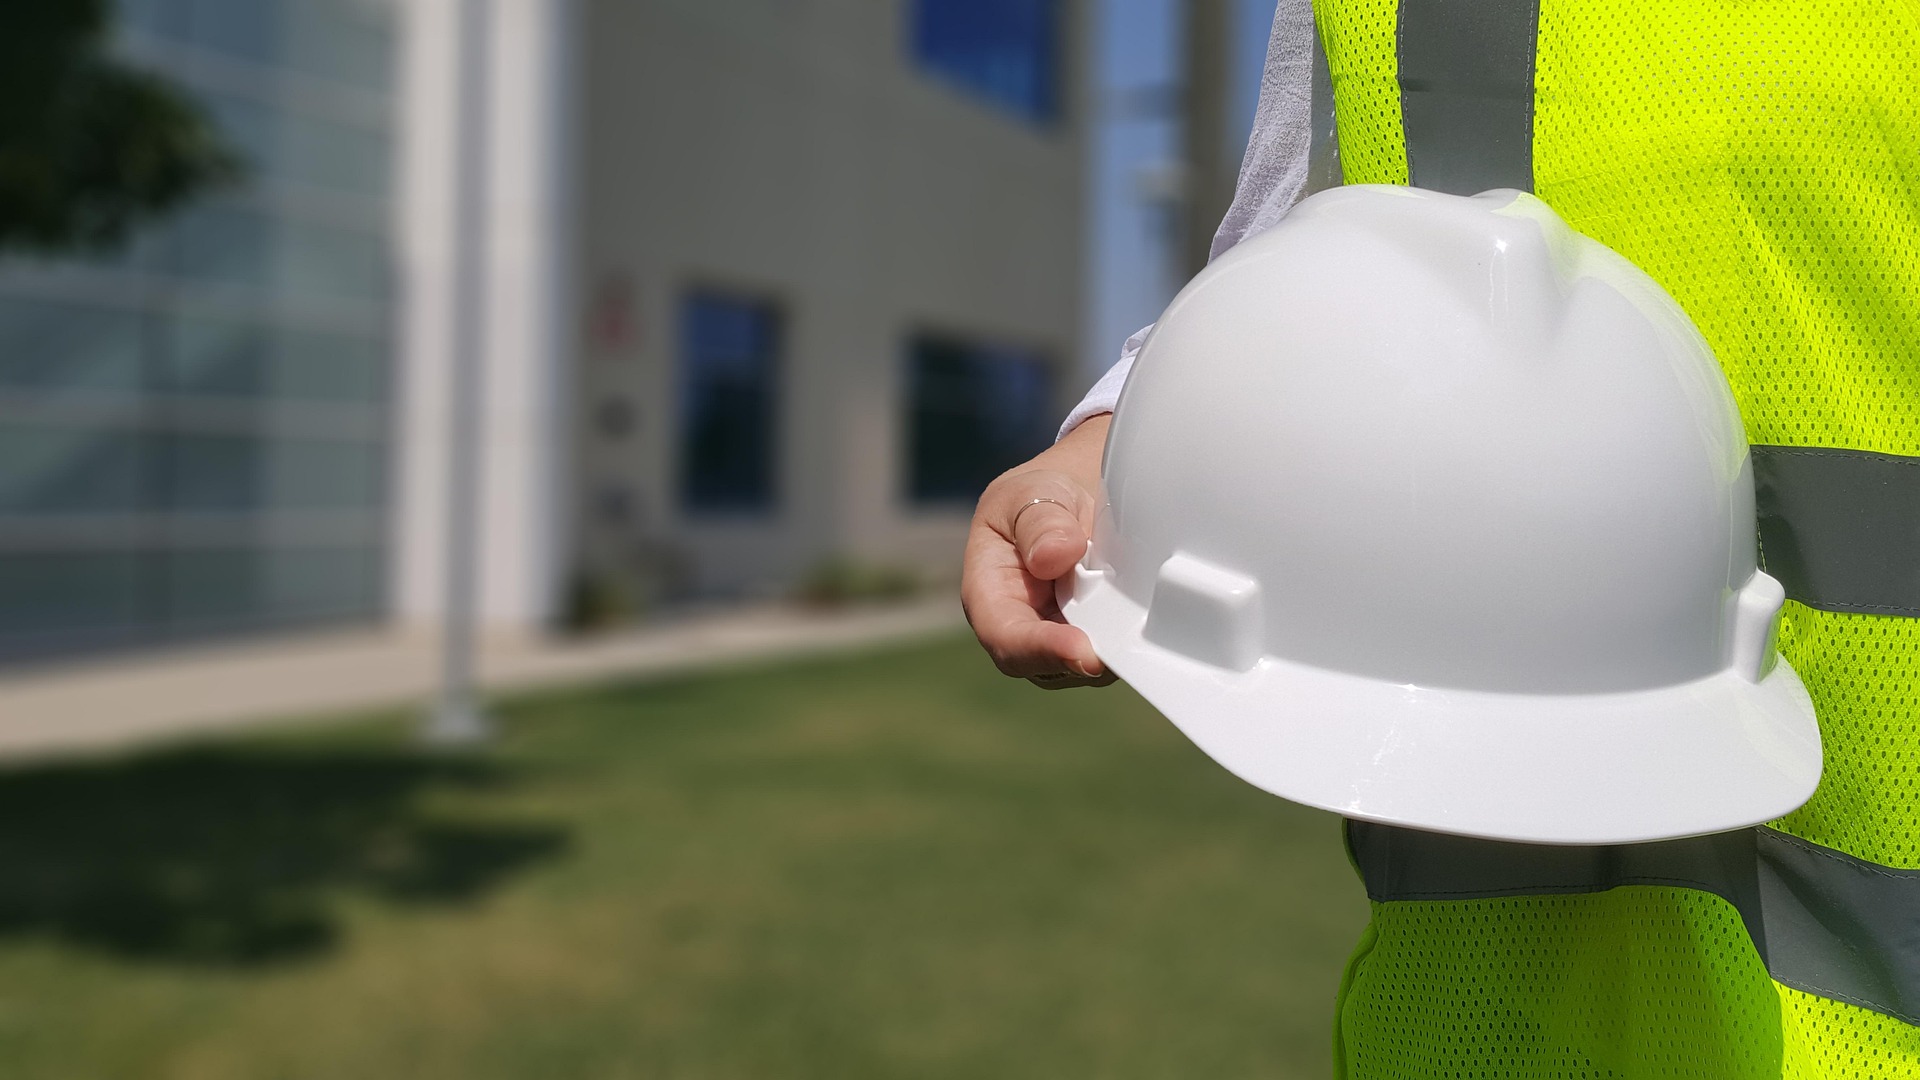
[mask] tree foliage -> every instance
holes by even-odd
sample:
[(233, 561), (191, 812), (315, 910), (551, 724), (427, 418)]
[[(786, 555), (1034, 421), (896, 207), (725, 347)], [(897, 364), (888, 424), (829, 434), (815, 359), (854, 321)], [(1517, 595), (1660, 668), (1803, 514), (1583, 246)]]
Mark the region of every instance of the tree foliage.
[(236, 177), (240, 163), (193, 100), (158, 75), (132, 67), (106, 50), (110, 18), (108, 0), (0, 0), (0, 250), (94, 250), (120, 243), (135, 226), (176, 207), (203, 190)]

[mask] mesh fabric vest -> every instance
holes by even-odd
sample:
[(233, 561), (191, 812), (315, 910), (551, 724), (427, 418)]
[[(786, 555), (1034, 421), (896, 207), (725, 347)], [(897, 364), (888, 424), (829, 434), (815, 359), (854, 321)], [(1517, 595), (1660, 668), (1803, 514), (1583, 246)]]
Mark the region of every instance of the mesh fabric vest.
[[(1526, 177), (1503, 186), (1529, 186), (1576, 227), (1632, 259), (1677, 297), (1712, 344), (1740, 402), (1751, 443), (1791, 460), (1858, 453), (1889, 477), (1888, 499), (1920, 490), (1900, 477), (1920, 473), (1920, 7), (1911, 0), (1537, 0), (1447, 0), (1439, 17), (1519, 19), (1532, 50), (1523, 73)], [(1920, 1021), (1908, 1000), (1825, 983), (1817, 971), (1779, 982), (1736, 905), (1707, 888), (1630, 883), (1603, 889), (1380, 901), (1343, 984), (1336, 1040), (1337, 1068), (1350, 1078), (1920, 1077)], [(1804, 808), (1771, 825), (1774, 834), (1874, 886), (1920, 880), (1920, 659), (1920, 611), (1897, 599), (1788, 603), (1780, 644), (1816, 700), (1827, 758), (1820, 790)], [(1474, 153), (1474, 146), (1420, 147), (1409, 98), (1425, 85), (1406, 71), (1410, 9), (1442, 0), (1315, 0), (1315, 14), (1337, 113), (1338, 164), (1345, 183), (1421, 183), (1421, 154)], [(1920, 907), (1853, 936), (1860, 968), (1899, 984), (1920, 955)], [(1472, 119), (1473, 71), (1465, 95), (1441, 104)]]

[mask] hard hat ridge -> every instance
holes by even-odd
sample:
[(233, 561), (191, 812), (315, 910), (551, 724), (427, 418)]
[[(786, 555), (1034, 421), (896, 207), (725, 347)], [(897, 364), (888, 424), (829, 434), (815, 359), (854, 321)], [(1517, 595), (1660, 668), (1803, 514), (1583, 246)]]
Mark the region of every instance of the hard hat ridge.
[(1538, 355), (1556, 333), (1589, 246), (1556, 216), (1532, 196), (1512, 189), (1498, 189), (1465, 198), (1414, 188), (1334, 188), (1295, 209), (1300, 221), (1318, 221), (1371, 235), (1430, 276), (1434, 287), (1454, 293), (1464, 308), (1483, 316), (1492, 342), (1520, 353)]

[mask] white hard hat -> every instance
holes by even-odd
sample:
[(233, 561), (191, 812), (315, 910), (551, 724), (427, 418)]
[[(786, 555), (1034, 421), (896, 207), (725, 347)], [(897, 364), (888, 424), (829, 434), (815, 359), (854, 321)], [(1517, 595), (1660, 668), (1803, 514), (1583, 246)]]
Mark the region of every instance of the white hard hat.
[(1098, 654), (1216, 761), (1263, 790), (1355, 818), (1500, 840), (1591, 844), (1637, 842), (1740, 828), (1790, 812), (1811, 796), (1822, 769), (1818, 731), (1805, 687), (1774, 649), (1782, 586), (1756, 568), (1753, 482), (1739, 413), (1708, 346), (1676, 303), (1629, 261), (1572, 229), (1534, 196), (1503, 190), (1468, 198), (1400, 187), (1348, 186), (1307, 198), (1276, 227), (1221, 257), (1177, 296), (1142, 348), (1113, 418), (1103, 469), (1103, 503), (1086, 560), (1060, 587), (1064, 617), (1087, 632)]

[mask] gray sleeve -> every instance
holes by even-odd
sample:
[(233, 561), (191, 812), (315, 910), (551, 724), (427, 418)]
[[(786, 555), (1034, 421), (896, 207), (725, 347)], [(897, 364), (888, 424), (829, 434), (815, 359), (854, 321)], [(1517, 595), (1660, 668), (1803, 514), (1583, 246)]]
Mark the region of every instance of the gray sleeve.
[[(1216, 232), (1209, 252), (1214, 259), (1236, 244), (1273, 226), (1308, 192), (1313, 123), (1315, 29), (1310, 0), (1279, 0), (1269, 41), (1256, 115), (1237, 181), (1234, 200)], [(1091, 416), (1113, 410), (1133, 361), (1151, 326), (1129, 337), (1117, 362), (1071, 412), (1058, 433), (1063, 436)]]

